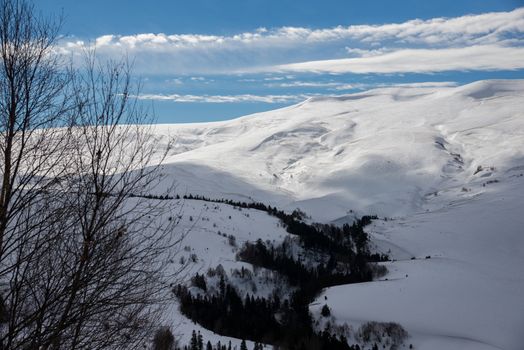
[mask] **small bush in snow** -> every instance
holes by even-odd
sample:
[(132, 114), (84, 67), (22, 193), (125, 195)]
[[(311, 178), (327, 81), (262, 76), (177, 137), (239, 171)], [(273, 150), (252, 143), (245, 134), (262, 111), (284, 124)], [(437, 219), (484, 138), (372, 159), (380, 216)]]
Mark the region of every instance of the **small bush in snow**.
[(228, 237), (228, 241), (229, 245), (233, 247), (237, 247), (236, 238), (234, 235), (229, 235)]
[(236, 269), (232, 270), (232, 276), (243, 279), (252, 280), (253, 278), (253, 273), (248, 269), (242, 266), (241, 269)]
[(175, 339), (169, 327), (163, 327), (159, 329), (155, 332), (155, 333), (153, 341), (153, 350), (171, 350), (175, 348)]
[(322, 307), (321, 311), (321, 315), (324, 317), (329, 317), (331, 314), (330, 308), (329, 308), (327, 304), (326, 304)]
[(357, 336), (362, 342), (367, 343), (376, 342), (381, 343), (384, 341), (388, 343), (391, 342), (392, 345), (397, 346), (402, 344), (408, 335), (407, 331), (400, 325), (396, 323), (390, 322), (386, 323), (378, 322), (368, 322), (362, 325), (357, 332)]
[(384, 276), (387, 274), (388, 270), (386, 266), (377, 264), (370, 264), (370, 268), (372, 273), (373, 278), (379, 278)]
[(191, 284), (196, 287), (202, 289), (203, 291), (207, 291), (207, 287), (206, 280), (204, 276), (197, 273), (194, 277), (191, 278)]
[(225, 271), (222, 265), (220, 264), (215, 268), (209, 268), (207, 272), (207, 276), (211, 278), (215, 277), (216, 276), (221, 277), (225, 277), (226, 275)]

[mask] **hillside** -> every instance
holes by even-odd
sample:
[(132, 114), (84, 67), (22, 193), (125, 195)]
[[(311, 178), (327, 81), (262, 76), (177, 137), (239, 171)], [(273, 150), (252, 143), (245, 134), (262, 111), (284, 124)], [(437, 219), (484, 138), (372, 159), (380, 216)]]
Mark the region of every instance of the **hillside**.
[[(173, 174), (183, 189), (204, 194), (226, 193), (240, 197), (250, 197), (292, 208), (300, 206), (319, 220), (326, 221), (346, 216), (349, 209), (386, 216), (401, 216), (425, 209), (427, 195), (440, 190), (456, 188), (460, 191), (462, 187), (482, 176), (496, 176), (523, 164), (522, 116), (524, 81), (482, 81), (457, 88), (385, 88), (339, 97), (313, 98), (295, 106), (225, 122), (198, 124), (158, 125), (156, 133), (165, 138), (175, 138), (175, 147), (167, 162), (173, 168)], [(479, 165), (486, 169), (494, 165), (497, 171), (474, 174)], [(324, 214), (315, 208), (322, 205)]]
[[(390, 255), (396, 261), (385, 263), (391, 273), (377, 281), (328, 288), (309, 309), (317, 315), (325, 299), (333, 311), (333, 322), (356, 327), (366, 321), (394, 321), (404, 326), (412, 336), (408, 342), (420, 349), (521, 349), (524, 343), (521, 331), (524, 326), (524, 243), (522, 210), (524, 203), (524, 81), (482, 81), (454, 88), (383, 88), (345, 96), (313, 98), (294, 106), (224, 122), (200, 124), (160, 125), (153, 127), (159, 143), (174, 141), (175, 145), (163, 167), (170, 180), (176, 181), (178, 193), (200, 194), (207, 197), (262, 202), (290, 211), (298, 207), (311, 216), (311, 221), (345, 223), (365, 214), (376, 214), (381, 218), (367, 228), (376, 250)], [(213, 243), (220, 228), (239, 237), (239, 242), (263, 239), (282, 240), (287, 233), (265, 214), (250, 210), (249, 217), (222, 204), (211, 210), (201, 201), (190, 201), (189, 209), (197, 220), (181, 224), (191, 230), (184, 244), (196, 250), (201, 268), (214, 267), (218, 263), (240, 267), (227, 241)], [(232, 216), (218, 212), (233, 210)]]

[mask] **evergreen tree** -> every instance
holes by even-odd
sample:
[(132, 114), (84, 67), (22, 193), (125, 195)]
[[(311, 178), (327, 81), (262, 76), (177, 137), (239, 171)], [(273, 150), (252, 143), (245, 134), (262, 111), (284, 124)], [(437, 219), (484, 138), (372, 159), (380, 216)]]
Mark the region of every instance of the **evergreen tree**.
[(192, 331), (192, 336), (190, 342), (190, 350), (199, 350), (198, 347), (198, 340), (197, 335), (195, 330)]
[(327, 304), (326, 304), (322, 307), (321, 311), (321, 315), (324, 317), (329, 317), (331, 314), (330, 308), (329, 308)]
[(240, 346), (240, 350), (248, 350), (247, 347), (245, 339), (244, 341), (243, 339)]
[(225, 281), (223, 276), (221, 276), (220, 279), (219, 286), (220, 292), (222, 296), (225, 295)]
[(199, 330), (198, 334), (197, 339), (198, 350), (203, 350), (203, 339), (202, 335)]

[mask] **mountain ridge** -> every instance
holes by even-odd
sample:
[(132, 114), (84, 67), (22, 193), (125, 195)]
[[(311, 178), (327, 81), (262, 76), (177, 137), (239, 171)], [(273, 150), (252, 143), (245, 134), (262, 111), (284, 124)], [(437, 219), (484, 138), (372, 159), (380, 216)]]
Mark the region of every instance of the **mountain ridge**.
[[(360, 93), (324, 99), (314, 98), (293, 106), (223, 122), (186, 125), (156, 125), (153, 130), (162, 137), (174, 139), (175, 146), (165, 165), (177, 167), (187, 163), (207, 166), (221, 172), (229, 173), (254, 187), (249, 195), (255, 200), (271, 200), (271, 195), (256, 198), (257, 189), (281, 197), (274, 204), (288, 208), (316, 199), (333, 198), (336, 203), (334, 216), (316, 216), (321, 221), (335, 220), (345, 214), (340, 208), (388, 216), (400, 216), (423, 209), (418, 203), (428, 194), (462, 182), (466, 187), (478, 166), (505, 169), (524, 164), (523, 143), (515, 133), (522, 129), (522, 120), (524, 80), (495, 80), (478, 82), (458, 87), (409, 87), (381, 88)], [(213, 188), (195, 188), (191, 179), (185, 183), (183, 178), (177, 178), (178, 183), (192, 193), (200, 191), (208, 195), (213, 194)], [(390, 203), (397, 189), (412, 195), (395, 197), (402, 205)], [(316, 217), (314, 206), (307, 205), (302, 209)], [(496, 140), (506, 145), (485, 146)], [(391, 192), (385, 198), (379, 194), (385, 191)], [(501, 140), (500, 135), (505, 135), (510, 140)], [(366, 202), (356, 197), (367, 197)], [(452, 184), (443, 184), (445, 178)]]

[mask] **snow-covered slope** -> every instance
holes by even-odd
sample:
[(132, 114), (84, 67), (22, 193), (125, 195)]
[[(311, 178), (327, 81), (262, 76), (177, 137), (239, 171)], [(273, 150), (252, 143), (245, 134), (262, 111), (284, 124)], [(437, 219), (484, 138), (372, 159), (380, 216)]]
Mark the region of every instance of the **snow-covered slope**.
[[(371, 320), (400, 322), (413, 336), (411, 342), (420, 349), (522, 349), (524, 345), (524, 172), (524, 80), (503, 81), (483, 81), (455, 88), (384, 88), (351, 95), (311, 99), (295, 106), (218, 123), (154, 126), (159, 144), (175, 139), (175, 146), (165, 163), (165, 171), (177, 184), (178, 193), (188, 192), (214, 198), (252, 199), (290, 210), (299, 207), (318, 221), (346, 221), (354, 215), (375, 214), (390, 220), (375, 222), (370, 230), (378, 249), (398, 260), (387, 264), (391, 272), (384, 281), (331, 288), (325, 292), (337, 322), (356, 324)], [(324, 302), (322, 295), (310, 308), (315, 313)], [(199, 237), (190, 234), (191, 245), (198, 245)]]
[(313, 98), (300, 104), (274, 111), (257, 114), (225, 122), (201, 124), (158, 125), (156, 131), (160, 136), (175, 138), (175, 147), (167, 163), (174, 168), (171, 172), (182, 190), (210, 195), (226, 194), (230, 196), (248, 197), (271, 202), (290, 209), (299, 206), (319, 220), (326, 221), (343, 217), (351, 210), (388, 216), (400, 216), (424, 210), (427, 196), (442, 189), (460, 189), (483, 174), (474, 174), (478, 166), (497, 168), (493, 176), (512, 167), (524, 165), (523, 121), (524, 117), (524, 81), (482, 81), (457, 88), (387, 88), (339, 97)]
[[(281, 243), (288, 234), (277, 219), (262, 211), (249, 209), (236, 208), (227, 204), (205, 202), (197, 200), (178, 200), (174, 206), (180, 208), (178, 227), (179, 232), (187, 232), (186, 236), (182, 242), (180, 251), (172, 262), (173, 271), (178, 271), (184, 264), (180, 279), (187, 282), (197, 273), (205, 275), (209, 269), (214, 269), (221, 265), (226, 273), (233, 281), (239, 290), (248, 292), (252, 295), (265, 296), (271, 292), (263, 283), (256, 279), (248, 281), (232, 278), (232, 271), (243, 267), (253, 271), (253, 266), (237, 261), (235, 257), (238, 250), (246, 241), (255, 241), (259, 239), (277, 244)], [(210, 341), (215, 345), (219, 340), (223, 345), (231, 341), (233, 346), (240, 347), (240, 340), (218, 335), (201, 327), (185, 317), (178, 311), (178, 303), (175, 302), (166, 312), (166, 323), (171, 324), (174, 334), (181, 345), (189, 344), (191, 336), (193, 330), (200, 331), (206, 342)], [(249, 349), (253, 347), (252, 343), (248, 342)], [(259, 271), (261, 275), (265, 271)]]
[[(524, 219), (524, 176), (508, 177), (501, 182), (493, 184), (480, 195), (455, 201), (440, 209), (426, 213), (420, 213), (393, 221), (376, 221), (370, 229), (373, 239), (382, 251), (392, 250), (398, 261), (386, 263), (390, 273), (381, 280), (369, 283), (334, 287), (325, 292), (337, 322), (394, 321), (403, 325), (414, 338), (409, 341), (419, 349), (522, 349), (524, 345), (522, 330), (524, 326)], [(325, 302), (323, 294), (311, 308), (315, 313)]]

